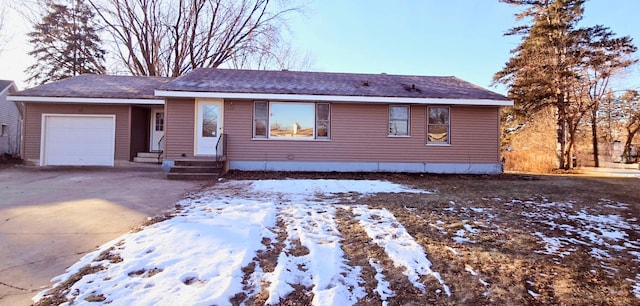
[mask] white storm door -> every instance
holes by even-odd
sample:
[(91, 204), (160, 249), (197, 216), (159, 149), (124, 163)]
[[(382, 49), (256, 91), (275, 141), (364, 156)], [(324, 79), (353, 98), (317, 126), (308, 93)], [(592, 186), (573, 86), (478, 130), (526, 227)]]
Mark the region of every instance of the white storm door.
[(150, 151), (163, 151), (162, 145), (164, 133), (164, 109), (152, 109), (151, 114), (151, 125), (150, 129), (151, 133), (150, 138)]
[(196, 118), (196, 135), (195, 139), (196, 155), (216, 155), (216, 146), (223, 130), (223, 105), (222, 101), (197, 101)]

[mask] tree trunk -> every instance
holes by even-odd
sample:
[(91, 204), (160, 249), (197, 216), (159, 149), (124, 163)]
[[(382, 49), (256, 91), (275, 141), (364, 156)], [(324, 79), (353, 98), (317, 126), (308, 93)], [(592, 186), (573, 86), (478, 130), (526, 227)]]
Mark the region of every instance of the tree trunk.
[(557, 137), (560, 147), (560, 151), (558, 155), (559, 159), (559, 169), (567, 169), (568, 165), (565, 161), (566, 141), (566, 117), (564, 105), (564, 97), (561, 93), (557, 95), (558, 125), (558, 133)]
[[(639, 120), (634, 118), (627, 126), (627, 138), (625, 142), (623, 154), (623, 163), (627, 163), (628, 160), (630, 160), (631, 145), (636, 134), (640, 129), (640, 124)], [(633, 125), (637, 123), (638, 123), (634, 128)]]
[(592, 110), (591, 117), (592, 139), (593, 151), (594, 165), (595, 167), (599, 167), (599, 152), (597, 126), (597, 108), (594, 107)]

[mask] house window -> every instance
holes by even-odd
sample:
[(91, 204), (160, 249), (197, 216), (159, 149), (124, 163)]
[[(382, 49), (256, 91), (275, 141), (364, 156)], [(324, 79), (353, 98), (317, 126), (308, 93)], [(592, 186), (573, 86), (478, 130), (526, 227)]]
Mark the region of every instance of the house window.
[(8, 125), (6, 124), (1, 124), (0, 132), (0, 136), (8, 136), (9, 132)]
[(409, 136), (409, 119), (410, 107), (405, 105), (397, 106), (389, 106), (389, 136)]
[(450, 139), (449, 135), (450, 133), (450, 107), (428, 107), (427, 110), (428, 114), (427, 131), (427, 144), (450, 144)]
[(317, 103), (316, 106), (316, 138), (321, 139), (329, 139), (330, 111), (330, 105), (327, 103)]
[(218, 137), (218, 115), (220, 112), (218, 105), (204, 104), (201, 109), (202, 113), (202, 137), (208, 137), (213, 138)]
[(162, 112), (158, 112), (156, 113), (155, 114), (155, 131), (163, 131), (164, 127), (164, 113)]
[(330, 105), (326, 103), (277, 102), (265, 102), (259, 101), (254, 103), (254, 117), (253, 138), (280, 139), (328, 139), (330, 134)]
[(268, 102), (254, 102), (254, 133), (253, 138), (267, 138), (268, 113)]

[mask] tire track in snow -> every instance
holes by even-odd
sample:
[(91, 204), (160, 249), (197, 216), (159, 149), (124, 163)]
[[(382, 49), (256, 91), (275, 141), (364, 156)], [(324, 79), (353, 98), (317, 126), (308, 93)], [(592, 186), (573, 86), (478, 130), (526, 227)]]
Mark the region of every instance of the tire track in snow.
[[(314, 296), (312, 301), (313, 305), (353, 305), (366, 294), (360, 274), (361, 268), (348, 266), (340, 245), (341, 238), (335, 218), (336, 207), (318, 204), (288, 204), (281, 206), (280, 218), (286, 225), (287, 236), (283, 252), (279, 255), (277, 265), (274, 272), (265, 274), (264, 279), (271, 284), (267, 289), (269, 297), (264, 304), (276, 304), (296, 289), (291, 285), (298, 284), (312, 289)], [(308, 252), (293, 251), (301, 247), (296, 245), (298, 241), (302, 247), (306, 248)]]
[(450, 288), (445, 283), (440, 274), (431, 269), (431, 263), (427, 258), (423, 249), (407, 231), (402, 224), (398, 222), (393, 214), (385, 209), (371, 209), (366, 206), (361, 205), (352, 207), (353, 213), (358, 216), (356, 218), (375, 244), (383, 248), (393, 262), (396, 267), (405, 267), (404, 275), (406, 275), (414, 286), (424, 292), (426, 291), (425, 285), (420, 282), (420, 277), (424, 275), (431, 275), (440, 283), (447, 296), (451, 296)]

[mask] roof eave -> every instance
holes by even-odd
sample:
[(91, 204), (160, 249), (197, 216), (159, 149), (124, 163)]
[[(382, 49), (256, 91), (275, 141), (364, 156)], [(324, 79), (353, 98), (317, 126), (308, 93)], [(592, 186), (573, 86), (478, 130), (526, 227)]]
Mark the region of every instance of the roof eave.
[(159, 97), (172, 98), (201, 98), (234, 99), (265, 100), (296, 101), (335, 102), (383, 103), (400, 104), (432, 104), (455, 105), (470, 105), (493, 106), (513, 106), (513, 101), (509, 100), (485, 99), (463, 99), (429, 98), (395, 97), (371, 96), (353, 96), (331, 95), (314, 95), (292, 94), (245, 93), (223, 92), (172, 91), (172, 90), (156, 90), (155, 95)]
[(164, 105), (164, 99), (155, 99), (133, 98), (104, 98), (62, 97), (33, 96), (8, 96), (7, 100), (18, 102), (26, 102), (59, 103), (70, 103), (93, 104), (139, 104), (160, 105)]

